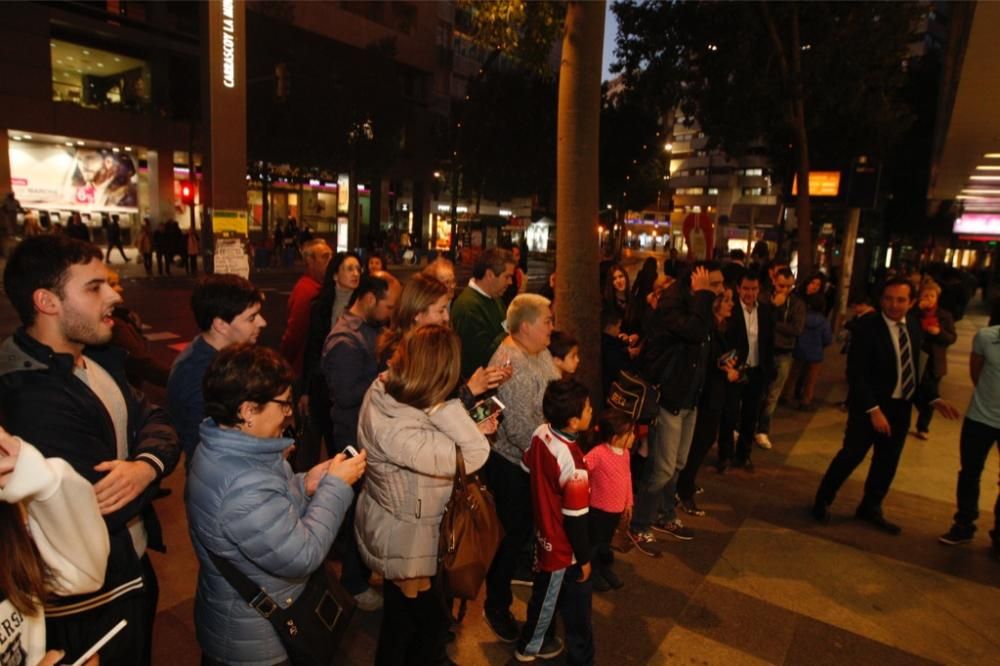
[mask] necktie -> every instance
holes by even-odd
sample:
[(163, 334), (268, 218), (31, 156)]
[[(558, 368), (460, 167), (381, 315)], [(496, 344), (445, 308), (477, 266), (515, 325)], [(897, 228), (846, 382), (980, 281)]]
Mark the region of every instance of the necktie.
[(899, 340), (900, 362), (902, 371), (901, 376), (902, 394), (903, 400), (908, 400), (912, 397), (915, 386), (915, 377), (909, 340), (905, 324), (899, 321)]

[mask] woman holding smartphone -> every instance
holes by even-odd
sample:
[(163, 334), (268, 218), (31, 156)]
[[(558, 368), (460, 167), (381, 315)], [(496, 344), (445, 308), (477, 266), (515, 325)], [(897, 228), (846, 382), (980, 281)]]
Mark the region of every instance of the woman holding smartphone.
[(368, 455), (369, 467), (356, 509), (355, 528), (360, 555), (367, 566), (383, 575), (385, 606), (375, 659), (376, 665), (447, 663), (445, 645), (450, 621), (439, 595), (433, 588), (438, 569), (438, 544), (441, 519), (453, 489), (457, 452), (460, 448), (468, 474), (483, 466), (491, 449), (485, 435), (496, 430), (495, 416), (477, 425), (459, 400), (448, 400), (458, 384), (461, 369), (458, 336), (440, 323), (418, 327), (400, 341), (384, 373), (372, 384), (362, 404), (358, 432), (359, 445)]
[(700, 467), (717, 437), (727, 390), (729, 386), (740, 379), (740, 373), (736, 367), (737, 357), (727, 347), (725, 336), (727, 322), (732, 313), (735, 301), (733, 289), (727, 286), (720, 295), (716, 297), (713, 305), (714, 325), (710, 335), (709, 357), (713, 362), (707, 367), (704, 386), (699, 403), (692, 441), (686, 465), (680, 473), (677, 488), (680, 509), (692, 516), (705, 516), (705, 511), (699, 508), (694, 498), (697, 492), (696, 477)]
[(287, 653), (269, 620), (244, 600), (215, 565), (211, 554), (229, 561), (285, 609), (301, 596), (307, 580), (324, 562), (355, 495), (351, 487), (365, 471), (365, 453), (348, 460), (342, 453), (302, 474), (294, 474), (285, 458), (294, 441), (280, 436), (293, 411), (292, 368), (275, 350), (243, 343), (220, 351), (206, 371), (204, 391), (206, 419), (200, 426), (201, 441), (192, 460), (187, 482), (186, 504), (190, 533), (200, 566), (195, 604), (196, 635), (204, 653), (202, 665), (237, 664), (279, 665), (288, 663)]

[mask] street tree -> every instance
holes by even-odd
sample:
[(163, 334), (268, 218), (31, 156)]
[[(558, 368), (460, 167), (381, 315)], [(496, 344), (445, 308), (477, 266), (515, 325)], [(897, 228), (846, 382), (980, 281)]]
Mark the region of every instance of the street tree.
[[(605, 2), (527, 2), (523, 0), (498, 0), (466, 3), (473, 16), (473, 39), (490, 48), (507, 50), (544, 71), (556, 39), (562, 40), (558, 82), (556, 174), (557, 251), (556, 320), (559, 327), (573, 332), (580, 342), (581, 358), (600, 359), (599, 287), (599, 247), (597, 231), (599, 202), (598, 163), (600, 116), (600, 84)], [(596, 400), (601, 396), (599, 363), (582, 365), (580, 374)]]
[(614, 71), (622, 72), (628, 86), (663, 113), (678, 109), (688, 118), (697, 120), (713, 146), (739, 158), (753, 141), (766, 140), (776, 164), (785, 167), (788, 187), (793, 173), (799, 183), (796, 204), (800, 272), (807, 275), (813, 267), (813, 247), (808, 175), (811, 164), (844, 164), (860, 154), (881, 157), (910, 120), (898, 94), (904, 79), (903, 66), (919, 13), (915, 3), (769, 2), (744, 3), (635, 1), (630, 0), (614, 4), (619, 26)]

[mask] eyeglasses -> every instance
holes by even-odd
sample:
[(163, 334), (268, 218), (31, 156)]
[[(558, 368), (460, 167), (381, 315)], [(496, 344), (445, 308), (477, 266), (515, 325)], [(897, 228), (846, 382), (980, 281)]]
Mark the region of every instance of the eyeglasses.
[(272, 399), (267, 402), (275, 403), (282, 406), (283, 410), (286, 414), (292, 414), (294, 406), (294, 402), (291, 400)]

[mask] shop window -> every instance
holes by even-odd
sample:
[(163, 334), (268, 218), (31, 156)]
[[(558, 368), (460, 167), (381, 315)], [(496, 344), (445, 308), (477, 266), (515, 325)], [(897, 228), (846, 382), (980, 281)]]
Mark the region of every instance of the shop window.
[(67, 102), (90, 108), (142, 111), (149, 107), (151, 90), (150, 69), (147, 62), (128, 56), (65, 41), (52, 39), (50, 43), (52, 78), (52, 94), (55, 101)]

